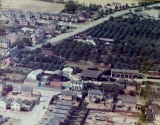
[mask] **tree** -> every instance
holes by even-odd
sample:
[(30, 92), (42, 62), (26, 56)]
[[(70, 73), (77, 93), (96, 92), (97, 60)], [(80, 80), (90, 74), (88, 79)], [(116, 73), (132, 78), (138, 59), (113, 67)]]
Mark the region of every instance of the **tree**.
[(70, 0), (66, 2), (65, 5), (65, 9), (67, 12), (71, 12), (75, 13), (77, 7), (76, 3), (72, 0)]
[(12, 91), (13, 90), (13, 86), (10, 84), (8, 84), (7, 87), (7, 91)]
[(135, 91), (130, 91), (130, 96), (136, 96), (136, 95)]

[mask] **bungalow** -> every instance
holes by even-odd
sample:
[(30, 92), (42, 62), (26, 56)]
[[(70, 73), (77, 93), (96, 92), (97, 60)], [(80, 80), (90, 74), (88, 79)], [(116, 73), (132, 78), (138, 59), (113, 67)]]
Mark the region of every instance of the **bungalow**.
[(124, 108), (122, 107), (129, 109), (130, 108), (131, 109), (135, 109), (136, 107), (137, 102), (137, 98), (129, 96), (120, 96), (122, 97), (118, 97), (118, 101), (116, 105), (117, 108)]
[(20, 111), (22, 107), (22, 101), (19, 97), (18, 99), (12, 101), (11, 106), (11, 110), (16, 111)]
[(43, 13), (42, 15), (42, 19), (44, 19), (49, 20), (50, 18), (50, 14), (48, 13)]
[(71, 22), (73, 22), (77, 23), (79, 20), (79, 16), (77, 15), (72, 15), (71, 18)]
[(22, 96), (26, 96), (29, 97), (27, 96), (32, 97), (33, 92), (33, 88), (31, 87), (26, 86), (22, 86), (21, 89), (21, 94)]
[(20, 19), (19, 17), (19, 23), (20, 25), (24, 25), (28, 26), (29, 23), (28, 22), (26, 18), (25, 17), (21, 17)]
[(98, 99), (102, 100), (104, 97), (104, 93), (102, 91), (93, 89), (91, 90), (89, 90), (88, 95), (89, 101), (93, 102), (97, 100)]
[(30, 20), (31, 16), (32, 18), (32, 13), (29, 11), (24, 14), (26, 19), (29, 20)]
[(1, 37), (0, 42), (0, 47), (5, 48), (9, 48), (10, 46), (10, 40), (9, 39), (5, 37)]
[(58, 20), (56, 21), (60, 20), (60, 15), (58, 14), (52, 14), (51, 18), (54, 20)]
[(0, 109), (6, 109), (7, 108), (8, 100), (6, 97), (2, 97), (4, 98), (0, 98)]
[(69, 20), (69, 15), (60, 15), (61, 22), (62, 21), (68, 22)]
[(22, 15), (22, 11), (18, 10), (15, 12), (15, 14), (16, 18), (20, 18)]
[(101, 71), (89, 70), (83, 70), (81, 76), (82, 79), (85, 80), (98, 80), (100, 75), (101, 75), (102, 72)]
[(37, 19), (35, 18), (31, 18), (29, 21), (30, 26), (34, 26), (32, 27), (36, 26), (37, 22)]
[(13, 16), (9, 18), (9, 25), (13, 25), (12, 26), (16, 23), (16, 19), (15, 16)]
[(61, 100), (67, 100), (72, 101), (73, 93), (74, 92), (70, 91), (61, 90)]
[(111, 77), (115, 77), (126, 78), (132, 78), (140, 76), (139, 75), (139, 71), (138, 70), (134, 70), (122, 69), (111, 69)]
[(83, 81), (77, 80), (71, 80), (70, 83), (70, 88), (73, 90), (82, 90), (83, 88)]
[(41, 19), (41, 13), (40, 12), (36, 12), (34, 15), (35, 18), (37, 19)]
[(43, 54), (46, 56), (53, 56), (53, 51), (45, 50), (43, 50)]
[(159, 125), (160, 123), (160, 111), (157, 105), (155, 104), (151, 104), (153, 105), (149, 105), (149, 106), (146, 110), (145, 114), (146, 114), (147, 121), (152, 122), (156, 125)]

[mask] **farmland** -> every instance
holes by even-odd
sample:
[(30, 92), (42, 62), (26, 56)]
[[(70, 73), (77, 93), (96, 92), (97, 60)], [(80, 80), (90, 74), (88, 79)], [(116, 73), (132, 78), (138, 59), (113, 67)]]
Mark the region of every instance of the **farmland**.
[(2, 5), (1, 7), (6, 9), (10, 8), (8, 9), (17, 9), (25, 11), (40, 12), (47, 12), (54, 13), (58, 13), (62, 11), (64, 7), (64, 4), (53, 3), (41, 1), (31, 0), (14, 0), (14, 2), (10, 0), (1, 0), (1, 5)]

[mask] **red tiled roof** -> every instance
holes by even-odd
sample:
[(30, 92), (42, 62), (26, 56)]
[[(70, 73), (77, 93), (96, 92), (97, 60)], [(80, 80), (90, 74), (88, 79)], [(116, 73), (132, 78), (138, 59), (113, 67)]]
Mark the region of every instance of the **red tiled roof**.
[(50, 85), (51, 87), (61, 89), (62, 85), (62, 83), (60, 82), (50, 82)]
[(53, 52), (51, 51), (45, 50), (44, 49), (43, 54), (50, 56), (54, 55), (53, 54)]

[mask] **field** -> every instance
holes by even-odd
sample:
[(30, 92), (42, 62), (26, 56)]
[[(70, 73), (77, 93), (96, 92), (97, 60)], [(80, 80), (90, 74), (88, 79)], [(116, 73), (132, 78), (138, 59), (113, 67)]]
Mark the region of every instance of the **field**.
[(93, 3), (98, 4), (103, 6), (107, 4), (108, 3), (117, 2), (118, 3), (122, 3), (120, 4), (125, 5), (127, 2), (130, 6), (132, 3), (138, 4), (138, 0), (78, 0), (80, 4), (81, 3), (84, 3), (88, 5), (91, 3)]
[(6, 9), (8, 8), (13, 9), (17, 9), (25, 11), (40, 12), (44, 12), (57, 13), (61, 12), (64, 7), (64, 4), (53, 3), (33, 0), (13, 0), (15, 1), (9, 0), (1, 0), (1, 7)]

